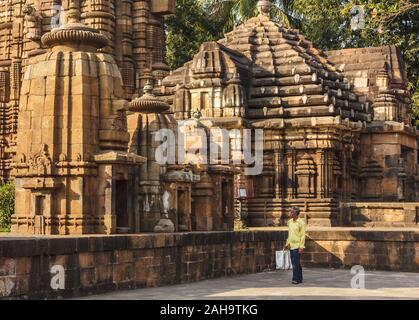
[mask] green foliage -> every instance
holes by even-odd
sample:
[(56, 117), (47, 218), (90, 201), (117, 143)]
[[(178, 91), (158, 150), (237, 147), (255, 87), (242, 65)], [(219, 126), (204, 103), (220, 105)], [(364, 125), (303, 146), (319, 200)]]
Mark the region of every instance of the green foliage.
[[(172, 69), (176, 69), (181, 66), (186, 62), (191, 60), (198, 51), (201, 44), (207, 41), (215, 41), (221, 39), (225, 32), (229, 32), (237, 25), (242, 23), (249, 18), (257, 14), (256, 5), (258, 0), (177, 0), (175, 14), (165, 18), (167, 30), (167, 54), (168, 62)], [(285, 0), (282, 4), (274, 7), (271, 14), (281, 20), (286, 21), (287, 25), (298, 25), (298, 21), (290, 15), (291, 10), (287, 5), (293, 1)]]
[(348, 1), (336, 0), (323, 0), (320, 6), (318, 0), (293, 0), (293, 11), (299, 22), (300, 26), (301, 32), (316, 45), (317, 48), (324, 50), (331, 50), (343, 48), (344, 46), (346, 34), (346, 26), (350, 18), (349, 14), (344, 14), (342, 11), (343, 5)]
[(198, 52), (200, 46), (203, 42), (214, 41), (219, 39), (222, 26), (210, 20), (208, 15), (205, 11), (203, 6), (197, 0), (177, 0), (175, 14), (165, 18), (167, 29), (167, 41), (168, 53), (167, 51), (168, 62), (173, 69), (180, 67), (186, 62), (192, 59), (193, 55)]
[[(345, 47), (366, 47), (370, 46), (395, 45), (400, 48), (403, 54), (406, 65), (409, 82), (409, 88), (413, 95), (413, 110), (415, 119), (419, 119), (419, 98), (418, 94), (419, 84), (419, 3), (415, 0), (357, 0), (356, 4), (364, 6), (366, 14), (366, 28), (358, 32), (350, 32), (348, 27), (346, 31), (346, 39)], [(346, 16), (353, 4), (349, 3), (344, 6), (341, 13)]]
[[(220, 22), (222, 26), (222, 30), (225, 32), (229, 32), (236, 26), (243, 23), (248, 19), (257, 15), (257, 6), (258, 0), (201, 0), (200, 3), (210, 15), (210, 17), (213, 21), (216, 20)], [(293, 8), (294, 0), (274, 0), (271, 12), (271, 15), (274, 20), (282, 22), (288, 26), (295, 26), (299, 25), (298, 21), (293, 14)]]
[(0, 232), (5, 232), (10, 231), (11, 223), (11, 217), (14, 212), (15, 198), (15, 189), (14, 185), (10, 183), (7, 183), (0, 186)]
[[(294, 0), (293, 5), (294, 12), (301, 21), (302, 33), (312, 40), (318, 48), (325, 50), (358, 47), (368, 47), (388, 45), (395, 45), (401, 49), (406, 64), (409, 83), (409, 87), (413, 95), (413, 112), (419, 124), (419, 46), (419, 5), (416, 0), (356, 0), (352, 1), (346, 0), (323, 0), (320, 6), (318, 0)], [(350, 12), (354, 5), (363, 6), (365, 13), (365, 28), (355, 32), (351, 28), (351, 17)]]

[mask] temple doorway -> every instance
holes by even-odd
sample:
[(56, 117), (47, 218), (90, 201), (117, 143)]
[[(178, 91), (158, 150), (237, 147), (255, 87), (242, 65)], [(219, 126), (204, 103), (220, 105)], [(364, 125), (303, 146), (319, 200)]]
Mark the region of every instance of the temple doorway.
[(188, 228), (188, 224), (186, 220), (186, 191), (184, 190), (178, 190), (177, 193), (177, 215), (178, 219), (177, 223), (179, 231), (189, 231)]
[(230, 197), (229, 186), (228, 182), (224, 181), (222, 183), (221, 197), (222, 195), (221, 201), (221, 205), (223, 221), (224, 224), (228, 222), (228, 216), (233, 213), (229, 212), (230, 202), (231, 201)]
[(128, 182), (125, 180), (116, 180), (116, 209), (115, 207), (116, 214), (116, 219), (117, 229), (118, 233), (123, 233), (130, 232), (130, 223), (128, 213)]

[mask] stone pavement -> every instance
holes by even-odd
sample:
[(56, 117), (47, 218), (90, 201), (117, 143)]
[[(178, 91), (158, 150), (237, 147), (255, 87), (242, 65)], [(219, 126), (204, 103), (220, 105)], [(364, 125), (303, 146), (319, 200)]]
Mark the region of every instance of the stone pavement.
[(351, 289), (351, 280), (353, 276), (349, 270), (317, 269), (305, 269), (305, 284), (296, 286), (290, 283), (291, 271), (278, 271), (214, 279), (193, 283), (156, 288), (150, 288), (127, 291), (122, 291), (81, 298), (91, 300), (220, 300), (224, 299), (245, 300), (249, 299), (256, 300), (322, 299), (419, 299), (419, 273), (408, 273), (373, 271), (367, 271), (365, 277), (365, 289)]

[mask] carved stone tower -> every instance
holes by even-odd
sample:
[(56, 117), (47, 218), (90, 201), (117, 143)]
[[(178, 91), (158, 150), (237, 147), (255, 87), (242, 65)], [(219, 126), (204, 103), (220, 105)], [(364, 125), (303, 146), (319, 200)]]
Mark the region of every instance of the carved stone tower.
[(127, 103), (123, 98), (124, 94), (120, 72), (113, 58), (106, 53), (97, 53), (97, 49), (108, 46), (108, 39), (96, 30), (79, 22), (80, 14), (79, 1), (72, 1), (67, 12), (67, 23), (42, 36), (42, 44), (51, 48), (51, 52), (34, 58), (24, 72), (20, 101), (17, 142), (17, 153), (14, 170), (16, 182), (16, 213), (13, 217), (12, 232), (39, 234), (66, 234), (113, 233), (130, 229), (140, 217), (134, 216), (136, 204), (132, 195), (127, 193), (129, 187), (135, 188), (135, 180), (131, 175), (131, 165), (141, 165), (146, 159), (127, 152), (129, 137), (125, 109)]
[[(81, 22), (96, 30), (108, 39), (104, 48), (100, 48), (99, 52), (110, 54), (114, 59), (121, 73), (124, 92), (123, 98), (131, 100), (136, 93), (140, 92), (149, 79), (147, 73), (157, 81), (168, 74), (168, 67), (165, 61), (165, 36), (163, 22), (163, 15), (175, 12), (175, 0), (79, 0)], [(11, 169), (17, 149), (16, 143), (20, 93), (23, 76), (22, 70), (33, 62), (33, 58), (50, 51), (50, 47), (41, 41), (41, 36), (66, 23), (68, 13), (72, 0), (15, 0), (13, 1), (0, 1), (0, 159), (0, 181), (14, 180)]]

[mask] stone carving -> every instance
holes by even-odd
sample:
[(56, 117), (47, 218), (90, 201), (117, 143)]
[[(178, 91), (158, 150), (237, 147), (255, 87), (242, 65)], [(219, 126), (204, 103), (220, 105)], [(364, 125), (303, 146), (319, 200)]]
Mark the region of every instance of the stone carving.
[[(66, 24), (50, 31), (42, 28), (44, 18), (49, 20), (55, 0), (47, 0), (28, 6), (26, 1), (14, 1), (0, 7), (15, 13), (14, 17), (5, 15), (0, 41), (3, 54), (0, 59), (0, 141), (0, 176), (2, 181), (14, 180), (25, 189), (17, 195), (13, 228), (15, 232), (58, 234), (232, 230), (234, 221), (234, 175), (242, 175), (245, 167), (214, 164), (160, 164), (155, 159), (157, 145), (154, 138), (163, 128), (178, 134), (180, 119), (207, 132), (213, 127), (230, 129), (264, 129), (263, 141), (253, 142), (264, 149), (262, 175), (251, 177), (254, 190), (241, 203), (240, 211), (245, 213), (250, 226), (268, 226), (286, 222), (285, 215), (290, 206), (300, 206), (310, 225), (334, 226), (343, 221), (341, 208), (358, 201), (417, 201), (419, 195), (417, 167), (418, 133), (410, 124), (411, 100), (400, 50), (392, 46), (341, 50), (326, 52), (319, 50), (297, 30), (290, 29), (270, 18), (272, 3), (266, 0), (257, 2), (259, 16), (250, 19), (218, 41), (204, 43), (191, 62), (170, 73), (165, 58), (165, 34), (162, 15), (173, 11), (175, 1), (139, 0), (125, 1), (107, 0), (63, 1)], [(32, 204), (28, 200), (41, 194), (48, 206), (35, 221)]]
[(160, 219), (153, 231), (156, 233), (171, 233), (175, 232), (175, 227), (173, 223), (170, 219)]
[(117, 113), (117, 117), (115, 117), (112, 123), (112, 128), (117, 131), (120, 131), (125, 132), (127, 129), (127, 121), (126, 112), (123, 110), (119, 110)]
[(0, 103), (5, 103), (9, 102), (10, 96), (10, 76), (8, 71), (6, 70), (0, 70)]
[(163, 205), (164, 213), (167, 214), (169, 210), (169, 207), (170, 203), (169, 205), (170, 193), (167, 191), (165, 191), (163, 195)]
[[(96, 52), (108, 44), (108, 39), (97, 30), (80, 22), (80, 6), (78, 1), (70, 1), (67, 13), (67, 23), (43, 35), (41, 39), (43, 44), (50, 47), (54, 54), (45, 54), (32, 61), (22, 84), (21, 101), (25, 101), (25, 106), (19, 115), (19, 130), (17, 134), (17, 154), (22, 155), (28, 150), (34, 153), (24, 165), (25, 158), (20, 156), (15, 175), (16, 184), (24, 187), (23, 191), (16, 193), (16, 213), (12, 219), (13, 232), (50, 234), (114, 233), (129, 230), (133, 227), (134, 223), (130, 225), (130, 209), (126, 204), (133, 196), (128, 193), (129, 184), (128, 177), (135, 166), (139, 166), (145, 162), (144, 158), (138, 155), (128, 153), (128, 134), (126, 126), (125, 111), (120, 108), (123, 92), (116, 90), (109, 92), (96, 89), (105, 84), (115, 89), (122, 82), (115, 62), (110, 55)], [(63, 61), (67, 61), (69, 66), (76, 66), (75, 75), (64, 66)], [(49, 84), (50, 95), (43, 93), (47, 89), (39, 90), (45, 83)], [(90, 90), (83, 90), (81, 94), (73, 94), (83, 84)], [(109, 125), (112, 119), (116, 119), (114, 127)], [(97, 66), (96, 72), (92, 72), (91, 66)], [(51, 72), (58, 67), (60, 74)], [(103, 203), (96, 207), (91, 203)], [(60, 99), (47, 99), (52, 96)], [(72, 77), (72, 82), (65, 78)], [(62, 82), (59, 78), (68, 80)], [(31, 199), (35, 199), (35, 206)], [(42, 145), (40, 150), (35, 149)]]
[(48, 150), (48, 146), (44, 145), (40, 151), (32, 156), (29, 160), (28, 162), (30, 173), (36, 175), (41, 176), (50, 175), (52, 172), (52, 163)]
[[(12, 174), (13, 159), (16, 154), (16, 147), (17, 124), (19, 108), (20, 88), (22, 76), (22, 68), (31, 65), (31, 59), (51, 50), (48, 46), (53, 45), (48, 38), (44, 38), (46, 45), (42, 47), (40, 40), (49, 30), (45, 21), (51, 21), (51, 25), (55, 28), (62, 27), (66, 20), (65, 15), (69, 14), (69, 5), (77, 5), (77, 15), (87, 25), (104, 36), (105, 47), (98, 50), (112, 55), (121, 71), (124, 85), (124, 93), (123, 98), (129, 99), (143, 87), (145, 83), (141, 79), (147, 71), (152, 79), (156, 77), (161, 79), (168, 74), (168, 68), (165, 59), (165, 35), (162, 16), (174, 10), (175, 0), (160, 1), (156, 0), (135, 0), (131, 1), (107, 0), (64, 1), (48, 0), (41, 1), (7, 1), (0, 4), (1, 15), (4, 19), (0, 36), (0, 49), (5, 54), (0, 57), (0, 104), (5, 115), (0, 115), (1, 133), (1, 139), (7, 141), (6, 145), (0, 147), (1, 160), (0, 175), (1, 180), (13, 179)], [(87, 37), (93, 37), (92, 42), (97, 41), (98, 35), (94, 32)], [(152, 31), (151, 38), (146, 35), (145, 31), (149, 26)], [(71, 35), (61, 32), (61, 42)], [(156, 86), (160, 83), (156, 80)]]
[(26, 31), (27, 29), (26, 36), (27, 38), (33, 41), (38, 41), (41, 39), (42, 33), (42, 21), (43, 17), (42, 13), (39, 13), (32, 5), (28, 4), (23, 8), (23, 13), (25, 18), (26, 24)]
[(315, 189), (316, 185), (316, 165), (313, 159), (310, 155), (306, 153), (297, 163), (296, 170), (298, 190), (297, 192), (298, 196), (304, 198), (308, 198), (315, 197), (316, 191)]
[[(257, 188), (255, 197), (247, 201), (245, 209), (254, 226), (264, 226), (273, 224), (285, 214), (288, 206), (300, 206), (308, 215), (308, 224), (328, 226), (336, 225), (340, 211), (335, 204), (353, 201), (399, 201), (400, 189), (411, 195), (408, 201), (418, 201), (418, 190), (413, 179), (403, 184), (398, 176), (402, 171), (388, 160), (390, 156), (402, 156), (399, 134), (403, 136), (408, 145), (405, 157), (410, 159), (410, 174), (417, 177), (417, 165), (412, 157), (418, 151), (417, 132), (412, 126), (409, 117), (410, 104), (406, 78), (400, 51), (393, 47), (352, 49), (329, 52), (319, 50), (297, 30), (290, 29), (270, 18), (271, 1), (259, 1), (257, 5), (259, 14), (236, 28), (222, 39), (203, 44), (192, 60), (162, 80), (165, 101), (174, 101), (175, 116), (182, 120), (189, 111), (182, 106), (186, 87), (193, 102), (191, 106), (203, 112), (200, 118), (220, 128), (251, 128), (264, 129), (264, 173), (254, 178)], [(375, 182), (359, 183), (353, 175), (363, 171), (361, 181), (373, 181), (374, 176), (367, 178), (363, 165), (370, 151), (377, 148), (381, 151), (377, 161), (385, 178), (387, 194), (381, 193), (381, 198), (364, 196)], [(362, 154), (352, 168), (344, 163), (358, 153)], [(277, 163), (272, 161), (278, 150), (283, 155)], [(386, 144), (381, 134), (391, 138)], [(233, 116), (241, 120), (231, 121), (226, 119)], [(394, 149), (389, 145), (393, 143), (400, 146)], [(409, 167), (406, 161), (403, 166), (406, 171)]]

